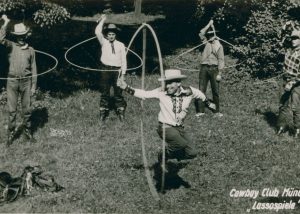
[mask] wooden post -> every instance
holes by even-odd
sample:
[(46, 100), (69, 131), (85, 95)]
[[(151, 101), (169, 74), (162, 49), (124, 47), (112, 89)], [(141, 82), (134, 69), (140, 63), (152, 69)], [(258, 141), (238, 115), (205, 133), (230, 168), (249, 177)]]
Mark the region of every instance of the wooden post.
[(134, 4), (135, 10), (134, 14), (136, 18), (137, 18), (141, 16), (142, 8), (142, 0), (134, 0)]

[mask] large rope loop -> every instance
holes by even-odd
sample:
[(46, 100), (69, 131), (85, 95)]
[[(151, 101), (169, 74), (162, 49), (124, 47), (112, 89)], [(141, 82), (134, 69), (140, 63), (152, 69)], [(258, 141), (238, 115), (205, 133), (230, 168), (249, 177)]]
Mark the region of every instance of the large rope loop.
[(39, 50), (33, 50), (37, 53), (42, 54), (49, 57), (53, 59), (55, 63), (52, 68), (49, 69), (45, 71), (38, 74), (26, 77), (19, 77), (13, 78), (15, 77), (0, 78), (0, 80), (17, 80), (26, 79), (30, 78), (44, 75), (50, 72), (56, 68), (58, 64), (58, 62), (57, 58), (50, 54)]
[[(100, 69), (85, 67), (78, 65), (70, 60), (68, 58), (68, 54), (75, 48), (81, 45), (97, 38), (98, 37), (92, 37), (85, 40), (74, 45), (68, 49), (65, 53), (64, 57), (67, 62), (73, 66), (84, 70), (93, 71), (118, 71), (116, 70)], [(126, 55), (130, 52), (139, 59), (140, 63), (140, 65), (131, 68), (127, 68), (127, 71), (135, 70), (140, 68), (141, 66), (142, 68), (143, 63), (141, 58), (138, 54), (128, 48), (130, 47), (129, 45), (126, 49)]]

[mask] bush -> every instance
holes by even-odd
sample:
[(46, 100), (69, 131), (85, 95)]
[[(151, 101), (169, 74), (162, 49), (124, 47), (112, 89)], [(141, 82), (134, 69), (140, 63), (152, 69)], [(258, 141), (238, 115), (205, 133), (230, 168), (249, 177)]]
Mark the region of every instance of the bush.
[(8, 14), (10, 18), (17, 19), (24, 19), (33, 17), (35, 22), (42, 27), (46, 26), (50, 27), (56, 24), (61, 23), (65, 21), (70, 18), (70, 14), (64, 7), (57, 5), (59, 4), (51, 3), (46, 1), (38, 0), (4, 0), (0, 2), (0, 13), (4, 13)]
[(282, 39), (282, 27), (287, 21), (299, 19), (299, 8), (300, 2), (295, 0), (288, 1), (284, 0), (248, 0), (244, 1), (234, 0), (226, 0), (222, 2), (214, 0), (208, 2), (204, 0), (198, 0), (198, 13), (195, 14), (198, 19), (206, 19), (207, 23), (210, 19), (214, 19), (216, 28), (221, 31), (222, 38), (229, 39), (235, 36), (234, 43), (237, 46), (231, 52), (242, 62), (239, 68), (257, 78), (264, 78), (278, 75), (282, 69), (282, 65), (284, 60), (285, 48), (281, 43)]

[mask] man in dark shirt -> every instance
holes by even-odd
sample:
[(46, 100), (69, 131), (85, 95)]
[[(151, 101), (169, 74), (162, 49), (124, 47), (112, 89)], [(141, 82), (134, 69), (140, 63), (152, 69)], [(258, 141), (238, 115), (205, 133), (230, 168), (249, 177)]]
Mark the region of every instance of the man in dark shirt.
[(37, 76), (37, 70), (36, 66), (35, 53), (34, 49), (27, 44), (25, 40), (29, 33), (29, 29), (22, 23), (14, 25), (14, 31), (10, 32), (16, 37), (17, 42), (13, 42), (6, 39), (5, 40), (8, 23), (10, 22), (6, 15), (2, 15), (2, 19), (4, 20), (4, 24), (1, 26), (0, 33), (0, 43), (9, 49), (9, 54), (8, 58), (9, 62), (9, 67), (7, 85), (7, 101), (9, 113), (8, 130), (7, 147), (13, 142), (15, 136), (16, 126), (16, 118), (18, 101), (18, 97), (21, 97), (22, 114), (24, 131), (23, 129), (23, 137), (25, 141), (35, 142), (30, 129), (31, 127), (30, 117), (31, 113), (30, 109), (31, 103), (31, 97), (35, 92), (36, 88)]

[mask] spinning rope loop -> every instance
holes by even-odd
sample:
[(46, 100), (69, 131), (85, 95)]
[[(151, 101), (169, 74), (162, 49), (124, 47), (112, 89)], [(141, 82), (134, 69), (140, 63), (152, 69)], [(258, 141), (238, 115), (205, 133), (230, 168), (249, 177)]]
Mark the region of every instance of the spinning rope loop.
[(55, 61), (55, 65), (51, 68), (43, 72), (36, 75), (29, 76), (25, 77), (16, 77), (14, 78), (15, 77), (0, 78), (0, 80), (17, 80), (26, 79), (39, 76), (46, 74), (50, 72), (56, 68), (58, 64), (58, 62), (57, 58), (50, 54), (39, 50), (33, 50), (37, 53), (39, 53), (47, 56), (51, 58)]
[[(196, 49), (202, 46), (203, 45), (204, 45), (209, 41), (206, 41), (196, 46), (191, 48), (175, 57), (174, 60), (175, 60), (181, 57), (186, 54), (191, 52)], [(176, 66), (175, 68), (182, 70), (189, 71), (194, 71), (192, 72), (199, 71), (199, 69), (192, 69), (184, 68)], [(225, 66), (224, 69), (226, 69), (230, 68), (235, 67), (243, 63), (245, 61), (242, 61), (242, 62), (234, 64), (229, 66)], [(234, 47), (236, 46), (230, 43), (225, 40), (224, 40), (217, 36), (215, 36), (218, 40), (222, 41), (227, 44), (233, 47)], [(244, 53), (242, 54), (247, 55), (242, 51), (239, 52)]]
[[(68, 59), (68, 55), (70, 51), (77, 47), (94, 39), (96, 39), (96, 37), (92, 37), (76, 44), (70, 48), (66, 51), (64, 57), (67, 62), (73, 66), (82, 69), (92, 71), (119, 71), (115, 69), (110, 70), (106, 69), (100, 69), (84, 67), (76, 64)], [(141, 58), (138, 54), (128, 48), (130, 47), (129, 45), (127, 49), (126, 47), (126, 56), (128, 52), (129, 51), (136, 56), (139, 60), (141, 64), (135, 67), (131, 68), (127, 68), (127, 71), (135, 70), (140, 68), (143, 64), (143, 62)]]
[[(143, 112), (142, 110), (141, 125), (141, 139), (142, 149), (143, 161), (145, 172), (145, 173), (150, 191), (154, 199), (158, 202), (160, 202), (160, 198), (151, 178), (148, 162), (146, 155), (146, 152), (144, 138), (144, 133), (143, 116)], [(153, 37), (155, 41), (156, 46), (159, 60), (160, 71), (162, 79), (164, 77), (164, 73), (163, 66), (161, 51), (158, 39), (155, 32), (151, 26), (149, 24), (143, 23), (136, 31), (128, 45), (128, 50), (131, 45), (138, 34), (142, 29), (147, 28), (151, 32)], [(166, 145), (165, 140), (165, 128), (163, 125), (163, 132), (162, 136), (163, 140), (162, 145), (162, 166), (164, 170), (165, 167), (165, 149)], [(165, 171), (163, 170), (162, 172), (161, 187), (161, 191), (165, 190), (164, 189), (165, 175)], [(165, 88), (165, 84), (163, 80), (161, 86), (163, 91)], [(143, 104), (143, 100), (141, 103), (142, 109), (144, 109)], [(142, 79), (142, 82), (144, 82), (144, 79)], [(143, 86), (142, 89), (144, 89)]]

